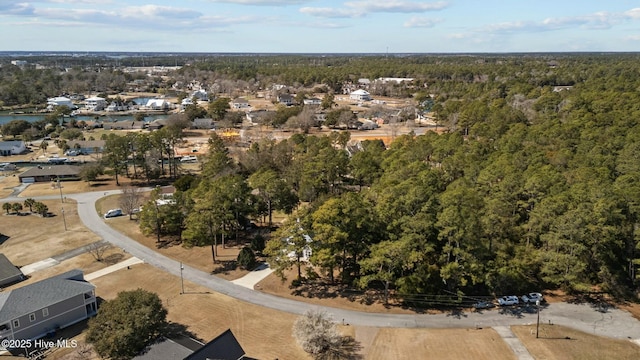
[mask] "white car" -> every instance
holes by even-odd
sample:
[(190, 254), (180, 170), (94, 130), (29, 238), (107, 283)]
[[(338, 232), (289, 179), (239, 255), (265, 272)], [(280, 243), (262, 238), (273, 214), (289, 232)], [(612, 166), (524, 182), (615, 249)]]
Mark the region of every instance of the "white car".
[(517, 296), (504, 296), (498, 299), (499, 306), (503, 306), (515, 305), (519, 304), (519, 300)]
[(123, 214), (121, 209), (111, 209), (104, 214), (104, 219), (108, 218), (122, 216), (122, 214)]
[(534, 304), (538, 302), (544, 302), (543, 294), (534, 292), (522, 296), (521, 299), (523, 303), (530, 303)]

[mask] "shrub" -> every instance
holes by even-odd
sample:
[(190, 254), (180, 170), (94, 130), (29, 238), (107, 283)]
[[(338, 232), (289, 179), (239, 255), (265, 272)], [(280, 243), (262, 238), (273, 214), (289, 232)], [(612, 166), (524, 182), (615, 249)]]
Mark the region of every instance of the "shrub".
[(253, 269), (256, 265), (256, 260), (254, 252), (250, 248), (245, 246), (246, 247), (243, 247), (238, 255), (237, 260), (238, 265), (245, 269)]

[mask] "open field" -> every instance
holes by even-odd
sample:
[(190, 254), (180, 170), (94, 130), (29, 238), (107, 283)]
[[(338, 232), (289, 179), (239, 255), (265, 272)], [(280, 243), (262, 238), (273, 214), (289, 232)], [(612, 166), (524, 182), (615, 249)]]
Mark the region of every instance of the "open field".
[[(35, 214), (22, 216), (8, 215), (3, 211), (0, 217), (0, 227), (2, 234), (7, 237), (0, 245), (0, 251), (14, 264), (19, 267), (33, 263), (100, 240), (100, 238), (84, 226), (80, 221), (75, 203), (68, 199), (64, 204), (59, 200), (42, 201), (54, 216), (44, 218)], [(63, 228), (66, 219), (67, 231)], [(65, 212), (63, 217), (61, 211), (63, 207)], [(22, 212), (29, 212), (28, 207)]]
[(540, 324), (539, 339), (535, 337), (536, 325), (524, 326), (511, 326), (512, 331), (521, 341), (535, 359), (561, 360), (568, 359), (592, 360), (609, 359), (640, 359), (640, 347), (630, 341), (610, 339), (589, 334), (558, 325)]
[(494, 330), (489, 328), (483, 329), (393, 329), (383, 328), (378, 330), (372, 343), (368, 349), (367, 359), (375, 360), (398, 359), (472, 359), (476, 360), (481, 359), (493, 360), (498, 359), (517, 359), (509, 347)]

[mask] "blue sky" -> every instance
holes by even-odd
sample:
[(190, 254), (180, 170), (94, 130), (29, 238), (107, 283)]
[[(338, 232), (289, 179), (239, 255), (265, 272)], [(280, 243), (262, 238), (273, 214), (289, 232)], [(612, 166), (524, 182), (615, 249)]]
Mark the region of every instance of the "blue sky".
[(152, 0), (42, 0), (38, 1), (0, 0), (0, 51), (104, 51), (326, 53), (537, 52), (590, 51), (640, 51), (640, 1), (622, 0), (597, 1), (587, 0), (447, 0), (440, 1), (398, 0), (182, 0), (178, 1)]

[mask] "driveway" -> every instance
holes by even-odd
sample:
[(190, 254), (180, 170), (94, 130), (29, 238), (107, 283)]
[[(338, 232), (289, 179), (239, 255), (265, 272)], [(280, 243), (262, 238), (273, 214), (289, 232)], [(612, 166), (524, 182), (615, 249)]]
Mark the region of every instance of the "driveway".
[[(325, 311), (333, 317), (335, 321), (361, 326), (382, 327), (423, 328), (465, 328), (519, 325), (536, 323), (537, 315), (533, 308), (505, 309), (477, 312), (455, 312), (448, 314), (427, 315), (423, 314), (401, 314), (367, 313), (314, 305), (259, 292), (214, 276), (184, 264), (182, 275), (184, 279), (245, 302), (295, 314), (301, 314), (310, 309)], [(620, 339), (640, 339), (640, 321), (634, 319), (628, 312), (616, 309), (596, 309), (587, 304), (552, 303), (541, 309), (540, 316), (541, 322), (568, 326), (584, 332)], [(180, 263), (152, 250), (125, 236), (107, 225), (96, 211), (95, 206), (96, 200), (106, 195), (119, 193), (119, 191), (109, 191), (67, 195), (77, 201), (80, 218), (85, 225), (103, 239), (123, 249), (139, 259), (180, 278)]]

